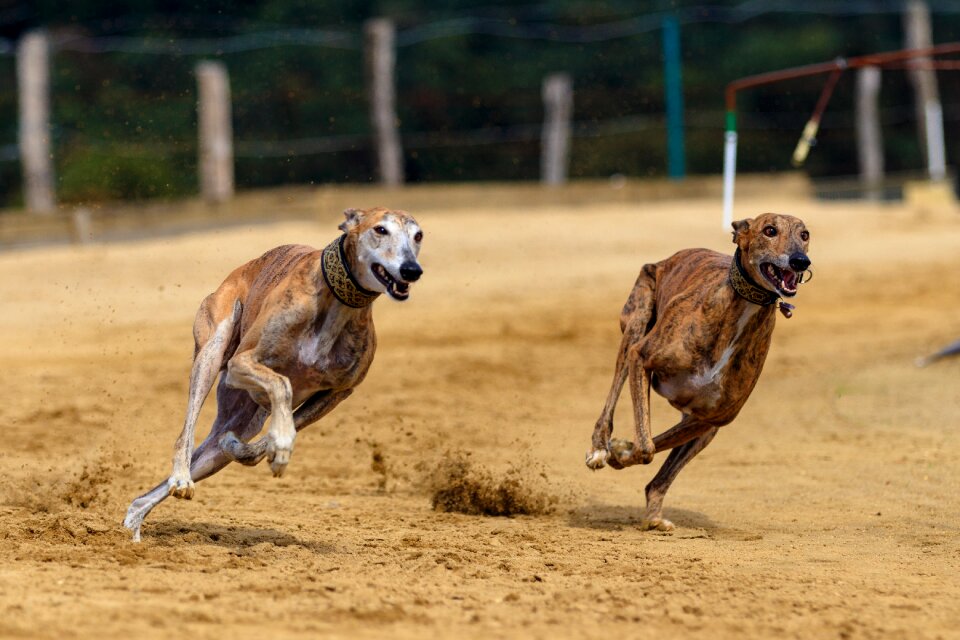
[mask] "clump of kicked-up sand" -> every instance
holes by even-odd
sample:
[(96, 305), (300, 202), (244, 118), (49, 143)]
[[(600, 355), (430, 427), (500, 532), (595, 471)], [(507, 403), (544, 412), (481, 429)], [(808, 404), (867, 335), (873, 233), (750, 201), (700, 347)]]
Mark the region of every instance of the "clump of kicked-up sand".
[(473, 462), (467, 453), (459, 451), (446, 453), (435, 467), (429, 470), (426, 478), (433, 508), (438, 511), (491, 516), (541, 515), (553, 512), (558, 499), (546, 491), (543, 482), (546, 478), (545, 474), (531, 471), (529, 467), (512, 466), (501, 475), (496, 475), (486, 468)]

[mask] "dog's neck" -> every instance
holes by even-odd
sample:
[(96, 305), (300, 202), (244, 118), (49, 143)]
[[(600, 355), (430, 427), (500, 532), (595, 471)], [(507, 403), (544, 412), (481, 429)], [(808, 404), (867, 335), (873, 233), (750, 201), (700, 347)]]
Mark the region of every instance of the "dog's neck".
[(783, 301), (778, 294), (762, 287), (747, 273), (742, 264), (741, 255), (741, 250), (737, 248), (730, 266), (728, 280), (737, 295), (750, 303), (765, 307), (778, 303), (778, 310), (787, 318), (791, 318), (794, 306)]
[(780, 299), (779, 295), (762, 287), (747, 273), (742, 264), (741, 257), (741, 250), (737, 248), (730, 266), (728, 280), (737, 295), (751, 303), (763, 306), (768, 306), (774, 304)]
[(381, 294), (365, 289), (359, 282), (353, 273), (347, 251), (347, 235), (343, 234), (324, 248), (321, 261), (321, 268), (324, 281), (337, 300), (348, 307), (360, 309), (369, 306)]

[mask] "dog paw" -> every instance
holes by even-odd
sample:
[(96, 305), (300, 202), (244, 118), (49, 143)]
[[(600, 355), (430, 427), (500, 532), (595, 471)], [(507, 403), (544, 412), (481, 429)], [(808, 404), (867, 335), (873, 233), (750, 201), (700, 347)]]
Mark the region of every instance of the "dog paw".
[(621, 439), (611, 439), (608, 445), (608, 456), (607, 463), (610, 467), (618, 470), (636, 464), (635, 456), (636, 452), (634, 444), (632, 441)]
[(181, 475), (177, 474), (172, 476), (168, 481), (168, 494), (176, 498), (191, 500), (195, 491), (195, 485), (189, 475)]
[(227, 432), (219, 439), (219, 446), (221, 450), (229, 459), (247, 466), (255, 466), (264, 458), (267, 452), (266, 442), (262, 439), (249, 444), (242, 441), (232, 432)]
[(606, 465), (609, 454), (608, 450), (600, 449), (594, 449), (587, 452), (585, 458), (585, 465), (592, 470), (597, 470), (602, 468)]
[(654, 454), (651, 452), (646, 454), (641, 450), (637, 448), (634, 442), (622, 439), (611, 439), (608, 446), (609, 456), (606, 463), (613, 468), (618, 469), (637, 464), (648, 464), (653, 461)]
[(132, 534), (132, 541), (136, 543), (141, 542), (141, 526), (144, 518), (144, 514), (141, 511), (137, 510), (134, 504), (129, 508), (122, 525), (127, 529), (130, 530)]
[(290, 450), (277, 450), (269, 461), (270, 461), (270, 467), (274, 477), (282, 477), (289, 462), (290, 458)]
[(267, 458), (274, 477), (280, 477), (283, 475), (292, 455), (293, 443), (293, 439), (281, 438), (270, 438), (267, 449)]
[(664, 532), (671, 531), (674, 529), (674, 525), (671, 521), (661, 517), (656, 517), (654, 518), (646, 518), (641, 521), (640, 526), (641, 530), (647, 531), (654, 530)]

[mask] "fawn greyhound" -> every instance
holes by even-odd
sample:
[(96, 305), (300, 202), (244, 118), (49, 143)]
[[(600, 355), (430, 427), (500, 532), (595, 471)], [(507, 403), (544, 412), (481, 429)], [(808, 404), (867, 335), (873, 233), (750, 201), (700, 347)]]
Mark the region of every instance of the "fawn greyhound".
[[(377, 346), (370, 304), (383, 292), (399, 302), (409, 297), (410, 283), (419, 279), (423, 272), (417, 260), (423, 235), (415, 219), (404, 211), (376, 208), (368, 210), (348, 209), (340, 228), (344, 233), (321, 251), (302, 245), (285, 245), (274, 249), (234, 270), (215, 292), (202, 301), (194, 325), (195, 348), (185, 423), (175, 446), (172, 476), (130, 504), (124, 523), (138, 542), (143, 520), (151, 510), (170, 495), (190, 500), (194, 493), (194, 483), (212, 475), (232, 461), (255, 466), (266, 456), (275, 476), (281, 476), (289, 462), (297, 432), (324, 416), (350, 395), (367, 374)], [(218, 413), (209, 435), (194, 452), (194, 431), (200, 408), (222, 370), (217, 392)], [(268, 415), (273, 417), (266, 435), (253, 442), (248, 442), (261, 431)]]
[[(672, 449), (664, 465), (645, 488), (647, 503), (641, 526), (645, 529), (671, 530), (674, 525), (661, 514), (664, 495), (682, 468), (711, 442), (719, 428), (735, 419), (758, 381), (770, 344), (777, 307), (789, 319), (794, 308), (781, 299), (795, 296), (810, 263), (808, 256), (809, 232), (800, 218), (767, 212), (755, 218), (733, 222), (733, 242), (738, 246), (733, 257), (705, 249), (684, 250), (661, 262), (644, 266), (620, 315), (622, 337), (612, 386), (593, 434), (591, 450), (586, 454), (586, 466), (595, 470), (607, 465), (615, 469), (652, 462), (655, 453)], [(637, 437), (632, 441), (611, 438), (615, 404), (629, 377)], [(651, 437), (649, 400), (650, 386), (684, 415), (678, 424), (656, 437)]]

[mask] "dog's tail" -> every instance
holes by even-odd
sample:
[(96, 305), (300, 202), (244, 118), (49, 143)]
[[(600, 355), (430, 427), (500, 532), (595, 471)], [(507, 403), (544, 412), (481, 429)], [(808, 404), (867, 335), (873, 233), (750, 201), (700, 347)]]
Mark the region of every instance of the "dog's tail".
[(955, 355), (960, 354), (960, 340), (954, 342), (937, 352), (928, 356), (916, 359), (916, 366), (920, 367), (924, 367), (937, 361), (944, 358)]

